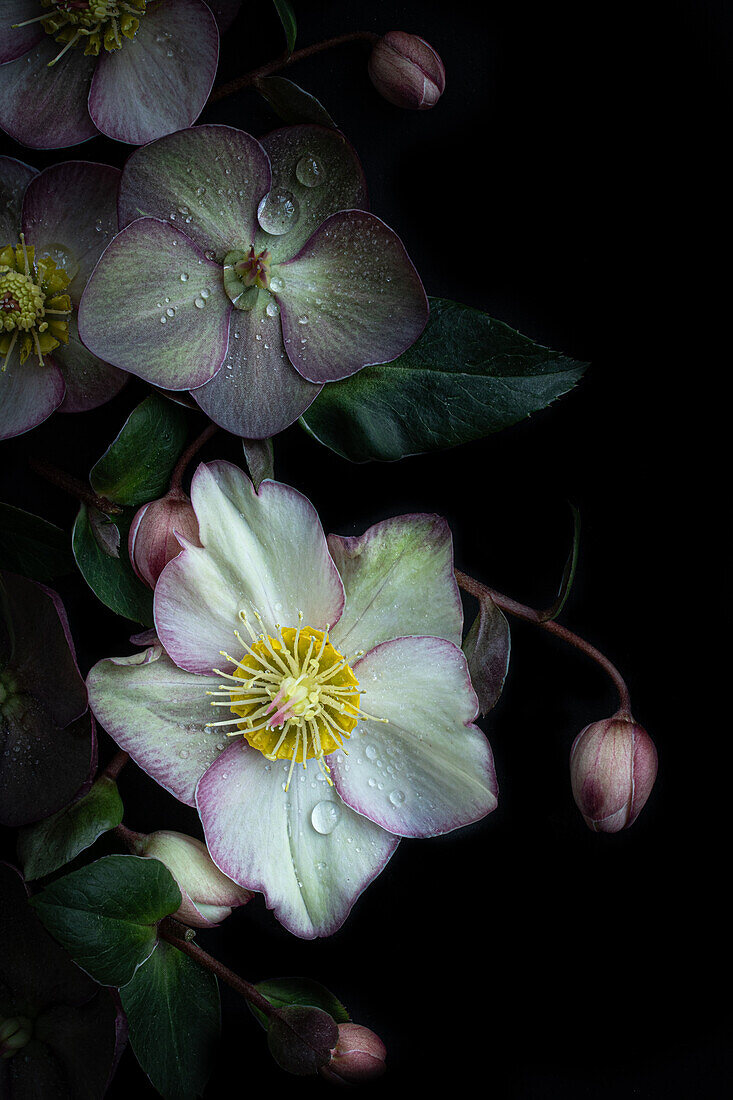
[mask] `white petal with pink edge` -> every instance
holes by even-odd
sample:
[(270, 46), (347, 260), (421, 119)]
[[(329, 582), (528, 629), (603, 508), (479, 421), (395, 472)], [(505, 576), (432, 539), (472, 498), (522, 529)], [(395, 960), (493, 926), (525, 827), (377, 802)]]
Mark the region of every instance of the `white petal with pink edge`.
[(196, 786), (201, 776), (228, 744), (226, 737), (205, 728), (212, 714), (207, 690), (215, 690), (219, 679), (188, 673), (177, 667), (158, 646), (129, 657), (105, 659), (93, 667), (87, 679), (90, 706), (103, 727), (148, 775), (182, 802), (194, 805)]
[(445, 833), (481, 818), (497, 807), (497, 785), (490, 746), (481, 731), (471, 724), (477, 713), (477, 703), (462, 651), (451, 642), (438, 638), (414, 637), (396, 639), (376, 647), (353, 666), (363, 692), (361, 704), (365, 712), (387, 721), (360, 720), (348, 741), (348, 757), (338, 751), (328, 758), (336, 788), (345, 802), (359, 813), (399, 836), (424, 837)]
[[(309, 501), (294, 489), (274, 481), (263, 481), (257, 493), (248, 477), (237, 467), (224, 461), (200, 465), (191, 485), (191, 499), (199, 524), (199, 537), (204, 549), (186, 548), (162, 573), (155, 591), (155, 617), (158, 635), (174, 661), (190, 671), (207, 672), (222, 665), (221, 649), (242, 655), (233, 631), (243, 628), (238, 613), (244, 610), (254, 628), (275, 635), (277, 623), (287, 626), (298, 625), (300, 611), (305, 625), (321, 629), (338, 621), (343, 609), (343, 585), (330, 555), (318, 516)], [(255, 619), (255, 611), (261, 616), (261, 626)]]
[(380, 873), (398, 845), (398, 839), (344, 805), (322, 775), (315, 760), (295, 767), (287, 793), (285, 789), (291, 761), (271, 761), (239, 740), (218, 758), (198, 783), (197, 802), (211, 856), (225, 874), (244, 887), (263, 892), (268, 906), (287, 929), (305, 940), (330, 935), (341, 926), (361, 892)]
[(328, 536), (328, 546), (344, 583), (346, 602), (343, 615), (332, 635), (334, 644), (342, 652), (367, 651), (383, 641), (408, 635), (434, 635), (461, 644), (463, 617), (461, 601), (453, 570), (452, 536), (446, 521), (435, 514), (411, 514), (376, 523), (359, 537)]

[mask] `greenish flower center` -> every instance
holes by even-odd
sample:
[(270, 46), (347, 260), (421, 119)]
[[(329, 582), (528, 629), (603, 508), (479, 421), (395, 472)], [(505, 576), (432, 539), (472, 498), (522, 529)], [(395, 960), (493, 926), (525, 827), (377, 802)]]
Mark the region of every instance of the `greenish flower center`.
[(49, 257), (35, 259), (35, 249), (26, 244), (23, 234), (17, 247), (9, 244), (0, 249), (0, 369), (4, 373), (16, 346), (22, 365), (33, 351), (43, 366), (43, 356), (62, 344), (68, 343), (71, 300), (68, 294), (63, 293), (69, 282), (69, 276)]
[(78, 43), (84, 44), (84, 55), (98, 56), (102, 48), (109, 52), (119, 49), (123, 46), (123, 38), (133, 39), (139, 27), (140, 18), (145, 14), (146, 0), (41, 0), (43, 7), (50, 9), (47, 15), (39, 17), (44, 30), (65, 47), (50, 64), (54, 64), (72, 47)]
[(239, 249), (230, 251), (224, 258), (223, 269), (224, 290), (237, 309), (247, 310), (253, 308), (260, 290), (269, 290), (271, 285), (271, 255), (267, 248), (256, 254), (254, 244), (246, 251)]

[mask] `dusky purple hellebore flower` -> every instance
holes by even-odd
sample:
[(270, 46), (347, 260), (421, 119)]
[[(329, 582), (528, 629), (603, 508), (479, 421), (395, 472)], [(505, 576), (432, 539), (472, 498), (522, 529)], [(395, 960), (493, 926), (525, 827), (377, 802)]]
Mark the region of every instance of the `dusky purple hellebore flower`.
[(115, 395), (125, 383), (126, 375), (88, 351), (77, 336), (76, 311), (86, 282), (101, 253), (117, 231), (116, 192), (120, 171), (105, 165), (71, 160), (39, 172), (14, 158), (0, 157), (0, 440), (19, 435), (42, 423), (57, 408), (64, 412), (77, 412), (95, 408)]
[(0, 571), (0, 824), (17, 827), (39, 820), (61, 809), (88, 783), (96, 765), (96, 740), (94, 724), (89, 714), (85, 684), (79, 672), (64, 607), (56, 593), (28, 579)]
[(406, 515), (376, 524), (359, 537), (325, 536), (312, 504), (292, 487), (265, 479), (257, 492), (241, 470), (223, 461), (199, 465), (190, 488), (202, 546), (187, 545), (164, 569), (155, 588), (154, 611), (160, 647), (129, 657), (105, 659), (92, 668), (87, 682), (92, 710), (121, 747), (162, 786), (199, 811), (209, 854), (223, 873), (245, 889), (261, 892), (284, 926), (303, 939), (332, 934), (343, 923), (357, 897), (382, 870), (402, 838), (442, 834), (484, 817), (497, 805), (497, 787), (490, 745), (476, 725), (477, 701), (461, 646), (463, 612), (453, 570), (452, 538), (446, 522), (436, 515)]
[(22, 144), (42, 149), (62, 148), (84, 142), (100, 133), (129, 144), (141, 144), (192, 124), (204, 108), (216, 74), (219, 49), (219, 25), (223, 30), (232, 20), (242, 0), (222, 0), (210, 6), (202, 0), (4, 0), (0, 7), (0, 127)]
[(423, 286), (400, 240), (381, 220), (364, 210), (367, 198), (361, 165), (341, 133), (314, 125), (280, 128), (258, 142), (248, 134), (223, 125), (203, 125), (171, 135), (133, 152), (124, 168), (119, 191), (120, 232), (101, 257), (80, 306), (80, 331), (87, 348), (165, 390), (189, 390), (208, 417), (232, 433), (251, 438), (268, 438), (294, 422), (316, 397), (324, 383), (347, 377), (367, 365), (391, 361), (418, 339), (429, 311)]

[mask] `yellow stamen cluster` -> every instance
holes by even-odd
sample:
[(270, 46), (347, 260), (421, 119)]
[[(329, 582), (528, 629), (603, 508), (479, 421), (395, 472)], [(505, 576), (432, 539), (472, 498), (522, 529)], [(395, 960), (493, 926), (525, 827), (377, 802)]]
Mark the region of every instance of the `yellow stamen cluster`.
[(43, 366), (43, 357), (61, 344), (68, 344), (71, 301), (69, 294), (61, 293), (69, 283), (69, 276), (48, 257), (35, 259), (35, 249), (25, 244), (22, 233), (18, 247), (8, 245), (0, 250), (0, 358), (4, 372), (17, 345), (21, 365), (33, 351)]
[[(206, 724), (211, 727), (232, 726), (227, 736), (240, 735), (269, 760), (291, 759), (288, 786), (296, 760), (305, 767), (308, 759), (315, 758), (330, 784), (329, 769), (323, 758), (339, 748), (345, 752), (344, 743), (360, 719), (383, 720), (361, 711), (359, 684), (348, 662), (329, 641), (329, 632), (302, 625), (302, 613), (297, 628), (276, 626), (277, 638), (255, 630), (242, 610), (240, 617), (250, 636), (251, 645), (244, 641), (239, 633), (234, 632), (246, 654), (238, 661), (222, 651), (223, 656), (235, 666), (232, 674), (213, 669), (229, 683), (219, 684), (220, 691), (207, 693), (219, 697), (211, 705), (229, 708), (236, 717)], [(255, 611), (255, 617), (262, 628), (261, 616)]]
[(119, 49), (123, 46), (123, 36), (131, 40), (135, 37), (141, 17), (145, 14), (146, 0), (41, 0), (42, 7), (50, 9), (48, 13), (28, 22), (40, 21), (45, 31), (65, 47), (50, 64), (53, 64), (78, 42), (84, 43), (84, 55), (98, 56), (102, 48), (109, 52)]

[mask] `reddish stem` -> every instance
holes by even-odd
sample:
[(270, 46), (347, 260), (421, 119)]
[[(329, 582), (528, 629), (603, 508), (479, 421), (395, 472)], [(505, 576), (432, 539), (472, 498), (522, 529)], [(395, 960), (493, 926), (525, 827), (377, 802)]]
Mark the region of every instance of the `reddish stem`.
[(145, 835), (130, 829), (121, 822), (112, 831), (128, 848), (132, 852), (137, 852), (137, 844)]
[(337, 36), (298, 50), (290, 54), (286, 53), (279, 58), (247, 73), (213, 90), (207, 103), (211, 104), (254, 83), (260, 78), (268, 76), (287, 67), (300, 60), (341, 45), (359, 41), (367, 42), (372, 45), (381, 37), (373, 32), (363, 31), (358, 31)]
[(218, 428), (216, 424), (210, 423), (207, 427), (189, 446), (181, 455), (173, 471), (170, 484), (170, 492), (183, 496), (182, 480), (188, 465), (205, 443), (214, 435)]
[(46, 480), (55, 485), (82, 502), (96, 508), (109, 516), (122, 513), (123, 508), (104, 497), (98, 495), (87, 485), (70, 475), (39, 459), (29, 459), (29, 465), (34, 471)]
[(490, 599), (498, 607), (514, 616), (537, 625), (542, 629), (560, 638), (596, 662), (607, 674), (614, 684), (619, 696), (619, 717), (627, 716), (631, 718), (629, 690), (619, 671), (606, 656), (585, 640), (557, 622), (543, 618), (543, 613), (520, 603), (485, 585), (457, 569), (455, 573), (459, 586), (465, 591), (480, 600)]
[(104, 770), (103, 774), (112, 780), (116, 780), (120, 772), (130, 759), (129, 753), (119, 750), (111, 760)]

